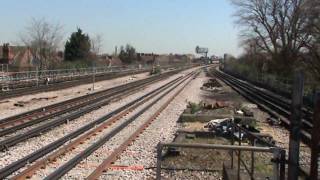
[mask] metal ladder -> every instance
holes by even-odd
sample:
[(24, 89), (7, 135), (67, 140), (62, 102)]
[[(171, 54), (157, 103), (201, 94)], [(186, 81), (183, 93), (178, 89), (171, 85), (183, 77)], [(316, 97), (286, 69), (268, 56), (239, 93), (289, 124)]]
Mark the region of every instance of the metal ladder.
[(11, 90), (9, 88), (8, 71), (8, 64), (1, 64), (1, 82), (0, 80), (1, 86), (1, 90), (3, 91), (7, 91)]

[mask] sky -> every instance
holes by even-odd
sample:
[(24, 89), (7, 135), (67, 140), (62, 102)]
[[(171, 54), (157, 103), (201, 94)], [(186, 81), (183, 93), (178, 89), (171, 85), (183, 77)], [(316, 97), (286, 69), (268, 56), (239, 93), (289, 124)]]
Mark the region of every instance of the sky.
[(225, 53), (239, 55), (241, 52), (238, 41), (238, 29), (234, 24), (234, 9), (228, 0), (118, 0), (30, 0), (26, 1), (16, 0), (1, 0), (0, 13), (1, 20), (0, 29), (0, 43), (19, 43), (19, 34), (21, 34), (32, 18), (44, 18), (48, 21), (54, 23), (59, 23), (63, 25), (64, 42), (77, 27), (79, 27), (90, 36), (94, 36), (99, 33), (103, 38), (103, 43), (102, 52), (109, 53), (114, 52), (115, 46), (120, 46), (128, 43), (134, 46), (138, 52), (163, 54), (166, 53), (190, 53), (195, 54), (195, 48), (197, 45), (209, 48), (209, 54), (221, 56)]

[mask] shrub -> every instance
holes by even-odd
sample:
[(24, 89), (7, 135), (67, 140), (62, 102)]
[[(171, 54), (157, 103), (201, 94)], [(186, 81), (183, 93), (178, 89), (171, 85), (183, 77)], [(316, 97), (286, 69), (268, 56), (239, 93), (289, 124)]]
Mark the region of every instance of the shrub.
[(157, 67), (153, 67), (151, 71), (150, 70), (150, 75), (161, 74), (161, 67), (159, 66), (155, 66)]
[(203, 109), (202, 102), (198, 103), (198, 104), (193, 102), (189, 102), (189, 105), (188, 106), (191, 110), (191, 114), (193, 114)]

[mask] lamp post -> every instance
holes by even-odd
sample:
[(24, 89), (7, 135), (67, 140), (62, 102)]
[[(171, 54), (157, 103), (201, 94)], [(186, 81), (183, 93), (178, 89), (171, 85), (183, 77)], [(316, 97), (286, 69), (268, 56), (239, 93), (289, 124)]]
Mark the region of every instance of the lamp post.
[(94, 91), (95, 85), (95, 80), (96, 66), (94, 60), (92, 63), (92, 76), (93, 74), (92, 81), (92, 91)]

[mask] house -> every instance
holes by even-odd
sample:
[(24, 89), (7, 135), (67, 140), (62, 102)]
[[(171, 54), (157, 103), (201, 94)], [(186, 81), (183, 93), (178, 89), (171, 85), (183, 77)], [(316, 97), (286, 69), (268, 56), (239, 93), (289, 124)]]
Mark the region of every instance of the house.
[[(40, 56), (38, 52), (34, 52), (30, 47), (24, 46), (12, 46), (8, 44), (10, 43), (6, 43), (1, 46), (0, 47), (0, 64), (7, 64), (11, 67), (10, 69), (17, 71), (21, 71), (33, 69), (40, 64)], [(61, 51), (56, 51), (58, 52), (53, 52), (50, 56), (50, 63), (43, 64), (47, 69), (50, 65), (60, 63), (63, 59), (63, 52)]]
[(154, 64), (154, 63), (162, 65), (166, 65), (180, 63), (190, 62), (194, 57), (193, 55), (189, 54), (162, 54), (144, 53), (137, 53), (138, 60), (143, 64)]
[(104, 66), (108, 65), (109, 66), (122, 66), (123, 64), (121, 60), (117, 57), (106, 54), (101, 54), (103, 55), (98, 55), (97, 58), (96, 65), (99, 66), (99, 65)]
[(0, 46), (0, 64), (7, 64), (20, 67), (31, 67), (33, 66), (34, 58), (31, 52), (30, 48), (23, 46), (10, 46), (9, 43), (6, 43), (2, 45), (4, 46)]
[(145, 64), (154, 64), (156, 60), (157, 57), (158, 59), (159, 55), (151, 53), (137, 53), (137, 58), (140, 63)]

